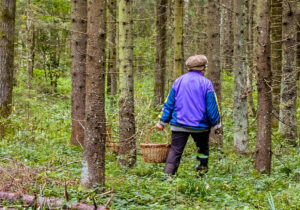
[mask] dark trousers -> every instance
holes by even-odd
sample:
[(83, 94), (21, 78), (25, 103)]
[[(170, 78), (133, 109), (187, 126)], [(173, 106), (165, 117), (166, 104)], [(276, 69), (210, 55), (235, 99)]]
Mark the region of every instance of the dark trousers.
[(180, 132), (172, 131), (172, 139), (171, 148), (168, 155), (166, 162), (165, 173), (170, 174), (175, 174), (179, 166), (182, 155), (189, 136), (191, 135), (198, 149), (198, 153), (202, 153), (196, 158), (200, 161), (200, 165), (197, 169), (197, 171), (200, 166), (206, 168), (208, 167), (209, 145), (209, 131), (206, 132), (196, 133)]

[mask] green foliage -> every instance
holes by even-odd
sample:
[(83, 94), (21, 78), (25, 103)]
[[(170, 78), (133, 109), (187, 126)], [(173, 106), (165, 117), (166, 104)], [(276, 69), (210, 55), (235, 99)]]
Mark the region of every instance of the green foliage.
[[(251, 154), (243, 157), (233, 152), (233, 76), (224, 72), (222, 76), (222, 111), (224, 130), (224, 145), (222, 149), (212, 148), (210, 153), (209, 172), (203, 177), (199, 178), (195, 171), (197, 164), (195, 143), (190, 138), (185, 149), (177, 176), (171, 177), (166, 183), (163, 172), (164, 164), (150, 164), (143, 161), (139, 144), (144, 142), (147, 131), (158, 121), (159, 108), (153, 108), (153, 77), (155, 66), (155, 43), (153, 14), (155, 10), (154, 1), (135, 1), (134, 33), (136, 37), (134, 45), (135, 65), (135, 103), (136, 137), (138, 149), (137, 165), (130, 169), (118, 167), (116, 154), (106, 151), (106, 191), (114, 189), (114, 197), (110, 205), (110, 209), (300, 209), (300, 161), (300, 149), (290, 146), (280, 134), (273, 130), (272, 155), (272, 172), (270, 176), (258, 173), (252, 168), (255, 155), (256, 118), (249, 118), (249, 137)], [(65, 183), (67, 183), (70, 200), (65, 203), (80, 202), (92, 204), (94, 199), (98, 205), (104, 205), (109, 198), (110, 194), (103, 195), (98, 193), (99, 187), (88, 190), (80, 188), (80, 180), (82, 148), (69, 145), (71, 130), (71, 79), (69, 73), (70, 63), (67, 39), (69, 35), (68, 13), (70, 6), (70, 0), (56, 0), (32, 1), (32, 9), (38, 35), (37, 39), (39, 43), (37, 47), (36, 63), (30, 89), (27, 88), (25, 45), (23, 36), (26, 26), (25, 14), (26, 0), (18, 0), (16, 29), (18, 33), (17, 46), (17, 85), (14, 89), (13, 111), (8, 120), (10, 126), (6, 136), (0, 142), (0, 190), (7, 189), (28, 194), (41, 194), (46, 197), (64, 197)], [(112, 141), (118, 141), (118, 104), (111, 105), (112, 101), (118, 102), (118, 96), (114, 98), (106, 97), (106, 115), (108, 124), (112, 126)], [(154, 131), (150, 136), (150, 142), (165, 142), (164, 132)], [(21, 203), (11, 204), (2, 200), (0, 205), (18, 208), (23, 208)], [(50, 85), (56, 74), (56, 87)], [(204, 6), (205, 1), (193, 0), (193, 4), (197, 2)], [(196, 12), (191, 10), (189, 15), (196, 17)], [(256, 105), (257, 92), (252, 94)], [(14, 182), (8, 188), (4, 184)], [(171, 84), (165, 88), (168, 93)], [(145, 9), (144, 4), (148, 5), (149, 10)], [(201, 25), (195, 27), (201, 31)], [(300, 116), (299, 107), (296, 115)], [(60, 41), (56, 42), (56, 36)], [(170, 55), (172, 49), (168, 49)]]
[[(232, 76), (224, 74), (223, 79), (224, 90), (223, 117), (225, 132), (223, 149), (211, 149), (209, 171), (203, 178), (198, 178), (195, 169), (198, 163), (196, 159), (196, 148), (191, 138), (187, 144), (177, 176), (164, 183), (163, 164), (150, 164), (143, 161), (140, 150), (138, 150), (137, 166), (131, 169), (119, 168), (116, 156), (108, 151), (106, 157), (106, 191), (114, 188), (114, 197), (110, 205), (111, 209), (226, 209), (296, 209), (300, 208), (298, 196), (300, 192), (300, 177), (299, 148), (290, 147), (275, 131), (273, 141), (273, 157), (272, 172), (271, 176), (258, 174), (253, 168), (253, 156), (246, 157), (238, 155), (233, 152), (232, 109), (232, 97), (230, 97), (232, 88)], [(43, 187), (43, 196), (52, 197), (63, 197), (65, 180), (68, 184), (69, 202), (82, 202), (92, 204), (94, 199), (98, 205), (104, 205), (110, 196), (97, 193), (97, 188), (86, 190), (80, 188), (81, 158), (81, 148), (70, 147), (69, 142), (71, 130), (70, 107), (70, 98), (71, 82), (69, 77), (63, 77), (59, 80), (56, 94), (50, 92), (44, 93), (40, 87), (47, 87), (47, 82), (43, 79), (43, 71), (35, 69), (36, 77), (33, 82), (33, 89), (27, 90), (21, 73), (18, 78), (19, 84), (14, 90), (14, 111), (10, 118), (11, 128), (7, 136), (0, 141), (0, 164), (6, 167), (12, 166), (12, 162), (22, 163), (36, 171), (28, 183), (24, 183), (27, 194), (39, 194)], [(148, 129), (156, 123), (158, 112), (151, 106), (153, 97), (152, 80), (146, 77), (135, 82), (135, 95), (137, 130), (137, 145), (143, 142)], [(113, 139), (117, 141), (118, 119), (118, 110), (109, 105), (111, 100), (107, 99), (107, 116), (112, 126)], [(255, 139), (255, 121), (250, 128), (250, 135), (254, 139), (250, 139), (251, 151), (254, 151)], [(164, 135), (157, 131), (150, 135), (152, 141), (164, 141)], [(1, 204), (12, 206), (13, 204), (3, 203)], [(15, 207), (21, 206), (14, 203)], [(250, 122), (255, 120), (250, 118)], [(21, 175), (16, 174), (16, 178)]]

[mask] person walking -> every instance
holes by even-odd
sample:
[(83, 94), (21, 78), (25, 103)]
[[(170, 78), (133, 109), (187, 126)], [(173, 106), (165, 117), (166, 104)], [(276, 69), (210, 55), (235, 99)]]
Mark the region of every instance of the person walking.
[(215, 127), (216, 134), (223, 132), (220, 117), (220, 112), (216, 95), (211, 81), (204, 76), (208, 61), (205, 55), (195, 55), (188, 58), (185, 63), (189, 71), (180, 77), (174, 82), (166, 101), (163, 106), (159, 121), (155, 127), (159, 130), (163, 130), (164, 126), (169, 123), (171, 124), (172, 137), (171, 148), (169, 152), (164, 170), (164, 174), (175, 174), (179, 166), (181, 158), (183, 152), (189, 136), (191, 135), (198, 149), (198, 154), (197, 158), (200, 162), (199, 166), (196, 169), (200, 175), (204, 175), (208, 170), (209, 142), (209, 138), (210, 128)]

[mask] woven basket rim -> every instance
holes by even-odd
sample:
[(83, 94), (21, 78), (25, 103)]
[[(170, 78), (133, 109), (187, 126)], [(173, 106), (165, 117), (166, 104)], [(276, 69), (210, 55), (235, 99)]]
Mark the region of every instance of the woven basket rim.
[(140, 144), (140, 147), (143, 148), (169, 148), (170, 146), (170, 144), (164, 143), (144, 143)]

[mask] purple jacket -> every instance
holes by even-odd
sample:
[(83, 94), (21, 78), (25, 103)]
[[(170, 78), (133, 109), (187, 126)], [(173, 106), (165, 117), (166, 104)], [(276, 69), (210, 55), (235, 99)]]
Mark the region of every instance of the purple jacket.
[(220, 119), (220, 113), (215, 92), (212, 83), (198, 71), (192, 70), (178, 78), (174, 83), (171, 89), (168, 97), (163, 107), (160, 119), (162, 122), (181, 127), (200, 130), (207, 129), (217, 124)]

